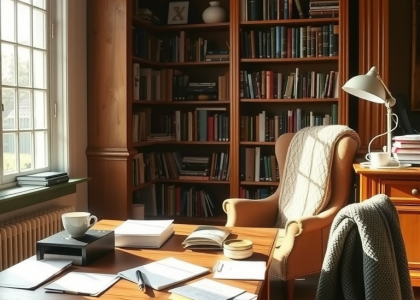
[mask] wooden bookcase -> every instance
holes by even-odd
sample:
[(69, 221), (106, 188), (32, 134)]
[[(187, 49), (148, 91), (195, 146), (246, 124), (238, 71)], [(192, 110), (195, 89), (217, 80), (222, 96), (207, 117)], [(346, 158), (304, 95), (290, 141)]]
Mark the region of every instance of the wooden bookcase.
[[(129, 0), (90, 0), (88, 4), (88, 74), (89, 78), (88, 105), (88, 147), (87, 151), (89, 180), (89, 211), (100, 218), (123, 219), (132, 218), (133, 193), (153, 185), (170, 185), (203, 189), (212, 196), (216, 217), (182, 217), (175, 214), (156, 217), (174, 218), (176, 222), (204, 224), (225, 224), (226, 217), (221, 209), (222, 200), (231, 197), (240, 197), (242, 189), (275, 188), (279, 183), (271, 181), (257, 182), (244, 180), (241, 176), (241, 164), (245, 163), (241, 154), (243, 148), (260, 149), (262, 156), (274, 155), (274, 138), (268, 141), (243, 140), (243, 115), (255, 116), (264, 110), (269, 116), (280, 115), (282, 111), (301, 109), (305, 112), (330, 113), (333, 103), (337, 106), (338, 124), (348, 124), (348, 96), (339, 88), (336, 97), (278, 99), (273, 97), (266, 99), (254, 99), (244, 95), (240, 75), (243, 70), (256, 71), (269, 70), (287, 75), (296, 70), (321, 72), (338, 71), (338, 83), (340, 87), (348, 78), (348, 0), (340, 1), (339, 18), (330, 18), (246, 21), (241, 14), (241, 1), (231, 0), (220, 1), (228, 16), (226, 22), (217, 24), (204, 24), (200, 16), (209, 3), (198, 0), (189, 0), (189, 23), (182, 25), (151, 25), (134, 16), (133, 11), (136, 4)], [(331, 57), (279, 58), (243, 58), (241, 32), (252, 30), (263, 31), (274, 26), (295, 27), (319, 26), (335, 24), (339, 29), (338, 55)], [(222, 141), (171, 140), (167, 141), (133, 141), (133, 115), (145, 111), (150, 117), (151, 127), (162, 125), (162, 115), (174, 115), (176, 111), (193, 112), (201, 108), (223, 108), (228, 118), (228, 140)], [(133, 161), (138, 153), (145, 153), (176, 152), (192, 156), (210, 156), (215, 152), (224, 152), (229, 154), (229, 180), (182, 180), (174, 178), (155, 179), (133, 186)], [(189, 75), (189, 81), (204, 82), (217, 81), (219, 76), (226, 75), (227, 96), (214, 100), (176, 101), (168, 95), (169, 86), (161, 87), (160, 94), (166, 101), (134, 100), (134, 75), (133, 66), (134, 62), (143, 68), (158, 70), (175, 69)], [(162, 62), (140, 57), (134, 54), (137, 38), (133, 33), (133, 27), (141, 28), (145, 33), (159, 37), (184, 34), (192, 40), (202, 37), (221, 47), (229, 44), (229, 61), (206, 61)], [(161, 21), (165, 24), (168, 4), (165, 0), (155, 4), (140, 0), (139, 4), (147, 3), (149, 9), (161, 15)], [(165, 86), (169, 82), (160, 80)]]

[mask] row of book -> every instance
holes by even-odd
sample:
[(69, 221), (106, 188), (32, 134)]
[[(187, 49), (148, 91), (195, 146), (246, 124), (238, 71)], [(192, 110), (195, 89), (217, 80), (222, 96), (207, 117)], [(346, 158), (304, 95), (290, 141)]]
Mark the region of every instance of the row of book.
[(338, 98), (339, 90), (339, 75), (338, 71), (321, 72), (311, 71), (306, 71), (302, 72), (298, 67), (294, 71), (287, 75), (270, 70), (253, 71), (245, 70), (240, 70), (240, 96), (247, 99), (288, 99), (292, 98), (296, 99), (309, 98)]
[(277, 163), (275, 155), (261, 155), (261, 147), (241, 147), (240, 160), (240, 181), (257, 182), (261, 182), (259, 181), (268, 182), (279, 181), (279, 172)]
[(317, 57), (327, 57), (338, 56), (339, 27), (335, 24), (327, 24), (320, 26), (306, 26), (296, 27), (276, 26), (265, 29), (255, 30), (253, 29), (241, 31), (241, 58), (294, 58)]
[(211, 180), (225, 181), (229, 180), (229, 173), (230, 169), (229, 156), (229, 152), (214, 152), (208, 157), (190, 157), (182, 156), (178, 151), (173, 152), (158, 152), (138, 153), (134, 155), (133, 162), (133, 186), (137, 186), (146, 182), (159, 179), (173, 179), (206, 181)]
[(285, 110), (277, 115), (268, 115), (265, 110), (257, 115), (247, 116), (241, 116), (240, 123), (240, 140), (243, 141), (270, 142), (276, 141), (279, 136), (285, 133), (293, 133), (303, 128), (308, 127), (326, 125), (334, 125), (338, 124), (338, 104), (332, 104), (331, 109), (331, 114), (317, 114), (311, 111), (305, 113), (301, 108)]
[(273, 20), (291, 19), (304, 18), (308, 18), (308, 6), (306, 0), (296, 0), (292, 1), (288, 0), (241, 0), (240, 4), (241, 10), (240, 15), (241, 21)]
[(150, 108), (143, 108), (133, 114), (133, 142), (150, 141), (166, 141), (170, 140), (181, 141), (212, 141), (225, 142), (229, 141), (229, 128), (230, 118), (224, 107), (200, 107), (192, 111), (183, 111), (177, 110), (172, 114), (161, 114), (152, 115)]
[(248, 188), (241, 186), (240, 189), (239, 196), (240, 198), (251, 199), (256, 200), (265, 198), (273, 194), (277, 188), (278, 187), (269, 187), (259, 188), (261, 187), (255, 188)]
[(186, 31), (180, 30), (178, 34), (163, 35), (159, 36), (149, 33), (146, 29), (135, 26), (133, 28), (133, 52), (135, 56), (155, 62), (165, 63), (182, 62), (226, 61), (229, 61), (229, 47), (227, 42), (221, 46), (204, 37), (189, 37)]
[(196, 100), (219, 100), (224, 101), (229, 100), (229, 81), (228, 70), (218, 76), (216, 81), (208, 82), (196, 82), (190, 81), (189, 75), (185, 74), (181, 71), (176, 69), (163, 69), (157, 70), (150, 68), (141, 68), (139, 63), (133, 63), (133, 100), (158, 101), (173, 101)]
[(197, 217), (212, 217), (218, 214), (220, 210), (214, 202), (212, 198), (213, 198), (207, 190), (192, 186), (182, 186), (171, 184), (165, 184), (155, 183), (133, 192), (133, 204), (143, 204), (146, 217), (147, 216), (174, 216)]

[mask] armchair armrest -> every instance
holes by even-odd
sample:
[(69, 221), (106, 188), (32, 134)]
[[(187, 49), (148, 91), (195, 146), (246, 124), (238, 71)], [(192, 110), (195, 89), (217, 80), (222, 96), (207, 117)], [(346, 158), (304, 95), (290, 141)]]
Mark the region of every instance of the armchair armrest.
[(275, 225), (278, 213), (278, 200), (279, 194), (277, 190), (275, 193), (264, 199), (254, 200), (238, 198), (233, 198), (227, 199), (223, 202), (222, 206), (227, 215), (227, 220), (226, 227), (272, 227)]

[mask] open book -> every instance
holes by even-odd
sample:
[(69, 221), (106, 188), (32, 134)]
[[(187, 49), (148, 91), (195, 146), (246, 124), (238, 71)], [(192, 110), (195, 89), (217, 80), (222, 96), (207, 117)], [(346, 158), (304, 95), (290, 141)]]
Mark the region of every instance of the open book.
[(229, 229), (222, 227), (218, 227), (205, 225), (201, 225), (192, 232), (183, 242), (184, 248), (190, 249), (205, 250), (218, 250), (223, 249), (223, 243), (227, 238), (230, 234), (231, 231)]

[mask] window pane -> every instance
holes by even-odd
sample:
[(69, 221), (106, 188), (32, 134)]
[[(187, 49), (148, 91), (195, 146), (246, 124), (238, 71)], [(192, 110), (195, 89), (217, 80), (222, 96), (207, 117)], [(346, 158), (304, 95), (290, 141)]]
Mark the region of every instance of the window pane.
[(43, 168), (48, 167), (48, 157), (47, 132), (43, 131), (39, 132), (35, 132), (35, 168), (40, 169), (38, 168)]
[(2, 43), (1, 48), (2, 53), (1, 54), (1, 58), (2, 62), (1, 66), (2, 74), (2, 84), (16, 86), (16, 74), (15, 70), (16, 68), (15, 47), (9, 44)]
[(33, 65), (34, 73), (33, 77), (34, 79), (34, 88), (46, 89), (46, 76), (46, 65), (47, 67), (46, 58), (46, 52), (42, 51), (33, 50), (33, 61), (34, 67)]
[(0, 13), (1, 27), (1, 36), (2, 40), (11, 41), (11, 42), (15, 42), (15, 20), (14, 5), (13, 1), (7, 0), (2, 0), (0, 1), (1, 5), (0, 9), (1, 15)]
[(16, 134), (14, 133), (3, 133), (3, 154), (4, 170), (4, 174), (12, 174), (17, 172), (17, 162), (16, 141)]
[(21, 172), (28, 171), (32, 169), (33, 169), (33, 165), (32, 146), (32, 138), (30, 137), (33, 135), (29, 132), (20, 132), (19, 135), (19, 154), (20, 170)]
[(33, 46), (38, 48), (45, 49), (46, 49), (46, 19), (45, 12), (38, 10), (34, 9), (33, 12)]
[(17, 127), (17, 123), (16, 98), (16, 94), (14, 89), (8, 88), (2, 88), (2, 102), (4, 107), (4, 111), (2, 113), (3, 127), (3, 131), (12, 130), (16, 129)]
[(45, 92), (41, 91), (34, 91), (34, 129), (47, 129), (47, 123), (48, 119), (47, 114), (47, 97)]
[(19, 129), (22, 130), (26, 130), (31, 129), (33, 128), (32, 123), (32, 119), (30, 95), (30, 91), (28, 90), (19, 90)]
[(25, 45), (31, 45), (31, 35), (30, 37), (31, 29), (30, 23), (31, 17), (30, 10), (29, 6), (21, 4), (18, 4), (18, 17), (17, 24), (18, 32), (18, 43)]
[(30, 4), (31, 2), (31, 0), (20, 0), (20, 2), (22, 2)]
[(33, 0), (33, 5), (40, 8), (45, 9), (46, 7), (46, 1), (44, 0)]
[(30, 49), (22, 47), (18, 47), (18, 85), (21, 87), (31, 87), (31, 60)]

